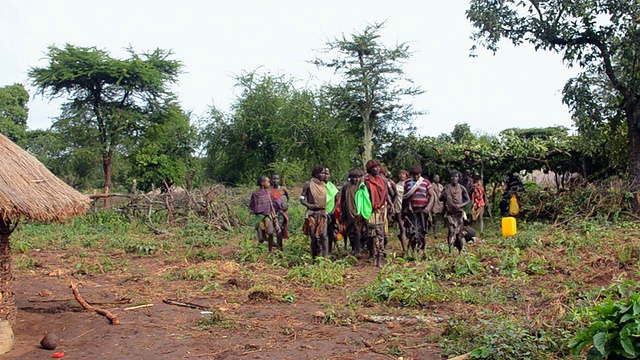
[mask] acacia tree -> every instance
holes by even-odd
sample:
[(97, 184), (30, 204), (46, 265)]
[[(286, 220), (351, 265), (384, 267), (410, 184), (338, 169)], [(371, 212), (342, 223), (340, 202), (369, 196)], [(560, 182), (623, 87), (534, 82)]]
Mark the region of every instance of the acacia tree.
[[(471, 0), (467, 16), (477, 30), (473, 35), (477, 44), (496, 52), (501, 39), (506, 39), (517, 45), (527, 42), (533, 45), (536, 49), (553, 51), (563, 54), (563, 59), (569, 66), (578, 65), (585, 70), (582, 75), (607, 79), (597, 91), (611, 91), (610, 102), (618, 109), (601, 115), (602, 122), (617, 127), (616, 114), (621, 114), (626, 124), (629, 157), (628, 170), (635, 186), (636, 200), (640, 199), (640, 106), (640, 54), (637, 50), (640, 46), (640, 30), (638, 21), (640, 14), (640, 3), (635, 0), (596, 0), (590, 1), (542, 0)], [(578, 119), (576, 123), (580, 131), (593, 121), (594, 117), (579, 116), (589, 98), (581, 95), (586, 92), (576, 92), (574, 85), (584, 85), (586, 82), (575, 82), (565, 87), (565, 99)]]
[(100, 147), (103, 171), (105, 176), (104, 189), (105, 194), (110, 193), (114, 150), (132, 134), (139, 130), (139, 124), (145, 115), (144, 110), (151, 104), (156, 103), (169, 94), (168, 84), (176, 82), (181, 66), (179, 61), (170, 59), (172, 52), (158, 49), (148, 53), (137, 54), (130, 48), (126, 49), (131, 57), (123, 60), (114, 58), (106, 51), (92, 47), (80, 47), (67, 44), (61, 48), (49, 46), (46, 58), (50, 61), (46, 67), (31, 67), (28, 74), (39, 93), (48, 98), (68, 97), (67, 105), (81, 115), (76, 124), (96, 136), (91, 140)]
[(28, 112), (27, 104), (29, 100), (29, 95), (21, 83), (8, 86), (0, 87), (0, 132), (19, 145), (23, 147), (26, 145), (26, 135)]
[(385, 23), (377, 23), (366, 26), (363, 31), (354, 33), (348, 37), (343, 35), (327, 42), (323, 57), (318, 57), (312, 62), (318, 67), (330, 68), (342, 76), (342, 82), (338, 85), (330, 87), (335, 102), (342, 105), (342, 116), (355, 124), (362, 134), (362, 158), (363, 164), (372, 158), (374, 137), (379, 136), (391, 125), (408, 125), (413, 117), (419, 113), (413, 109), (411, 104), (401, 102), (405, 97), (418, 95), (424, 92), (418, 87), (411, 86), (413, 82), (405, 76), (401, 65), (411, 57), (407, 43), (401, 43), (389, 48), (380, 42), (380, 32)]

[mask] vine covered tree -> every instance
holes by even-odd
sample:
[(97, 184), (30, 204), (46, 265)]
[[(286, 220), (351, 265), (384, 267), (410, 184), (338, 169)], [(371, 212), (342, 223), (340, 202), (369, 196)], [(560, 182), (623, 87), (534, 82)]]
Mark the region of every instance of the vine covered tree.
[(179, 61), (171, 59), (172, 52), (159, 49), (146, 53), (138, 54), (128, 47), (129, 59), (114, 59), (107, 51), (91, 47), (80, 47), (67, 44), (63, 47), (50, 46), (46, 55), (48, 66), (30, 68), (28, 74), (40, 94), (50, 98), (67, 97), (69, 101), (65, 104), (78, 115), (75, 124), (82, 127), (86, 132), (95, 135), (92, 141), (100, 147), (103, 171), (105, 176), (104, 189), (105, 194), (110, 193), (114, 150), (130, 136), (140, 129), (140, 125), (148, 108), (153, 104), (157, 104), (169, 94), (168, 85), (176, 82), (181, 66)]
[[(571, 107), (579, 131), (592, 134), (594, 129), (603, 130), (603, 125), (608, 126), (613, 134), (618, 133), (622, 120), (628, 142), (628, 172), (633, 181), (637, 204), (640, 191), (640, 54), (637, 50), (640, 46), (640, 3), (635, 0), (601, 0), (569, 2), (562, 0), (541, 1), (537, 0), (471, 0), (466, 15), (476, 29), (473, 35), (476, 44), (496, 52), (502, 39), (510, 40), (515, 46), (530, 42), (537, 50), (547, 50), (561, 53), (565, 62), (570, 66), (579, 66), (585, 71), (565, 86), (564, 101)], [(590, 102), (608, 110), (601, 112), (588, 110)], [(598, 81), (585, 81), (585, 79), (598, 79)]]
[(349, 36), (342, 35), (327, 42), (323, 57), (318, 57), (312, 62), (318, 67), (330, 68), (342, 76), (342, 83), (330, 87), (334, 102), (342, 105), (342, 117), (354, 122), (356, 127), (362, 134), (362, 158), (363, 164), (372, 158), (374, 138), (379, 136), (392, 125), (409, 125), (413, 117), (420, 112), (415, 111), (410, 103), (403, 103), (406, 97), (419, 95), (424, 92), (418, 87), (412, 86), (412, 81), (404, 76), (402, 66), (411, 56), (408, 45), (404, 42), (389, 48), (380, 42), (380, 32), (385, 23), (376, 23), (366, 26), (363, 31), (354, 33)]

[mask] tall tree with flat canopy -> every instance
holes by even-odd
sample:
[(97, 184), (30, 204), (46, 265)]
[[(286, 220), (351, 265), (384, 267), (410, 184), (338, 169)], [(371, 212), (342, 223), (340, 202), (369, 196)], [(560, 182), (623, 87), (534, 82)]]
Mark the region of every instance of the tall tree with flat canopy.
[(69, 101), (67, 105), (76, 110), (84, 121), (77, 123), (88, 131), (96, 134), (94, 141), (100, 148), (105, 179), (104, 193), (108, 195), (111, 187), (113, 151), (129, 136), (140, 131), (141, 120), (150, 104), (157, 104), (169, 94), (168, 85), (176, 82), (181, 66), (179, 61), (170, 59), (172, 52), (158, 49), (151, 52), (138, 54), (128, 47), (129, 58), (123, 60), (114, 58), (106, 51), (92, 47), (81, 47), (68, 44), (61, 48), (50, 46), (46, 57), (50, 63), (45, 67), (33, 67), (27, 72), (39, 94), (50, 98), (67, 97)]
[(387, 47), (380, 42), (380, 30), (384, 27), (384, 22), (366, 26), (363, 31), (352, 34), (348, 37), (343, 35), (327, 42), (324, 52), (328, 59), (318, 57), (313, 62), (316, 66), (330, 68), (343, 77), (340, 85), (330, 87), (336, 103), (342, 105), (343, 116), (354, 123), (356, 129), (360, 130), (363, 136), (362, 151), (363, 165), (372, 158), (374, 138), (393, 125), (409, 125), (413, 116), (418, 114), (409, 103), (402, 103), (408, 96), (415, 96), (424, 93), (420, 88), (411, 86), (412, 81), (404, 76), (402, 64), (410, 58), (409, 46), (405, 43), (398, 44), (393, 47)]
[[(537, 50), (547, 50), (562, 54), (564, 62), (569, 66), (580, 66), (584, 72), (567, 83), (564, 90), (564, 100), (572, 109), (576, 124), (580, 132), (593, 133), (592, 129), (604, 124), (612, 128), (614, 134), (621, 120), (626, 127), (629, 153), (628, 170), (636, 192), (636, 207), (640, 201), (640, 50), (640, 3), (636, 0), (597, 0), (587, 1), (545, 0), (471, 0), (466, 15), (476, 29), (472, 37), (477, 44), (495, 52), (502, 39), (511, 41), (515, 46), (530, 42)], [(588, 110), (594, 106), (600, 106), (607, 111)], [(585, 79), (598, 79), (598, 81), (585, 81)]]

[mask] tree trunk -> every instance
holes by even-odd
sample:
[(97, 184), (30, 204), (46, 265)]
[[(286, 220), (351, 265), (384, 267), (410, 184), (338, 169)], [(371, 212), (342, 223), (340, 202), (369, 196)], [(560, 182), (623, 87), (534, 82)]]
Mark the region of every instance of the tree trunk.
[(373, 128), (368, 122), (364, 122), (363, 127), (364, 131), (363, 132), (363, 150), (362, 158), (363, 164), (363, 169), (367, 162), (372, 159), (372, 146)]
[(13, 281), (11, 269), (11, 248), (9, 238), (14, 228), (11, 227), (11, 221), (0, 219), (0, 294), (2, 298), (0, 301), (0, 320), (7, 320), (12, 327), (15, 324), (16, 312), (14, 297), (12, 288), (13, 286)]
[[(104, 194), (106, 195), (110, 194), (111, 185), (111, 181), (112, 157), (113, 153), (111, 149), (102, 155), (103, 161), (103, 169), (105, 176), (104, 190)], [(105, 196), (105, 208), (110, 209), (110, 198)]]
[(631, 189), (635, 194), (633, 203), (635, 212), (640, 214), (640, 130), (638, 127), (640, 124), (640, 100), (629, 101), (625, 110), (626, 114), (629, 145), (629, 172), (631, 183)]

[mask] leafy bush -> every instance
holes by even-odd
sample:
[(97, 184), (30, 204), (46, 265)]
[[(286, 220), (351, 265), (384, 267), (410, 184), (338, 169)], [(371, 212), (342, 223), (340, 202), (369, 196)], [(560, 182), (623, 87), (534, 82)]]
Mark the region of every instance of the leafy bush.
[(537, 186), (527, 186), (526, 191), (518, 193), (521, 214), (520, 216), (528, 220), (539, 219), (547, 219), (560, 221), (597, 219), (599, 221), (615, 220), (622, 211), (632, 211), (633, 207), (629, 195), (631, 191), (631, 185), (627, 180), (616, 178), (611, 178), (591, 183), (587, 186), (578, 186), (569, 191), (558, 192), (555, 188), (544, 188)]
[(640, 354), (640, 293), (628, 294), (628, 298), (617, 301), (608, 298), (601, 304), (591, 308), (593, 320), (587, 328), (579, 331), (574, 339), (570, 341), (569, 346), (573, 349), (575, 354), (579, 354), (586, 346), (593, 344), (588, 353), (588, 359), (623, 358), (637, 358)]

